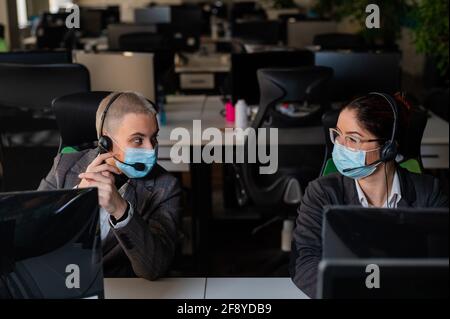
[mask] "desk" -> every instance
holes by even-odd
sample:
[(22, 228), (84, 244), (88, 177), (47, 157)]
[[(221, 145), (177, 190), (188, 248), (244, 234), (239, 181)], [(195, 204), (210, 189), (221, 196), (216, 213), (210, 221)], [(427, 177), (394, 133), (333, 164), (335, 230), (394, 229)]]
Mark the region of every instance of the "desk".
[(295, 286), (290, 278), (207, 278), (207, 281), (205, 295), (205, 299), (310, 299), (302, 291)]
[(105, 299), (110, 299), (203, 299), (205, 290), (206, 278), (165, 278), (155, 281), (150, 281), (140, 278), (104, 278)]
[(166, 278), (155, 281), (150, 281), (140, 278), (104, 278), (105, 296), (106, 299), (308, 299), (308, 297), (293, 284), (290, 278)]
[(423, 135), (421, 147), (421, 151), (423, 164), (426, 169), (449, 169), (449, 123), (432, 113), (430, 118), (429, 118)]

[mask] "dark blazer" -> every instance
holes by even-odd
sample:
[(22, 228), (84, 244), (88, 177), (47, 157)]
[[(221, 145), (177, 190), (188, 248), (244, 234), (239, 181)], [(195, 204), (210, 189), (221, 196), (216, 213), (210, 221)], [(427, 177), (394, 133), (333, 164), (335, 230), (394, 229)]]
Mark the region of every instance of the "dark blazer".
[[(315, 298), (316, 292), (318, 265), (322, 256), (322, 225), (323, 207), (330, 205), (360, 205), (354, 180), (337, 173), (318, 178), (309, 184), (298, 210), (298, 215), (293, 236), (291, 262), (290, 272), (293, 281), (301, 290), (311, 297)], [(397, 207), (448, 207), (448, 197), (442, 193), (437, 180), (431, 176), (411, 173), (401, 168), (397, 169), (399, 178), (402, 197)]]
[[(105, 277), (132, 277), (136, 276), (153, 280), (163, 275), (168, 269), (174, 256), (175, 250), (180, 238), (179, 225), (181, 206), (181, 191), (177, 179), (169, 174), (160, 165), (155, 165), (147, 177), (140, 179), (130, 179), (118, 190), (122, 197), (132, 205), (134, 213), (128, 224), (120, 229), (111, 229), (106, 239), (102, 241), (103, 255), (103, 265)], [(80, 183), (79, 174), (85, 171), (87, 167), (98, 154), (98, 150), (89, 150), (70, 154), (60, 154), (55, 158), (53, 167), (46, 178), (41, 181), (39, 190), (71, 189)]]

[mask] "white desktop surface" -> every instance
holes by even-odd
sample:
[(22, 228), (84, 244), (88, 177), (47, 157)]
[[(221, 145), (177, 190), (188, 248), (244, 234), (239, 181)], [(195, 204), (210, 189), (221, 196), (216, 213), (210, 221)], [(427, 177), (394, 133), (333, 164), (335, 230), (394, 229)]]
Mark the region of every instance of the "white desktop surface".
[(309, 299), (306, 295), (294, 285), (290, 278), (165, 278), (154, 281), (150, 281), (140, 278), (104, 278), (105, 299)]
[(205, 299), (309, 299), (303, 292), (296, 287), (290, 278), (207, 278)]
[(203, 299), (204, 295), (206, 278), (165, 278), (154, 281), (150, 281), (140, 278), (104, 278), (105, 299), (110, 299)]

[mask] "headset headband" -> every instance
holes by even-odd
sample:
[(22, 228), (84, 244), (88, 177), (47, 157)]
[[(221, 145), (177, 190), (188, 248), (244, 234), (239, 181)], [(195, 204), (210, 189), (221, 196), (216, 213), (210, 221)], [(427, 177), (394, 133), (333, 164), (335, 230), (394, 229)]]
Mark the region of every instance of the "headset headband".
[(103, 136), (103, 129), (106, 116), (107, 113), (112, 104), (123, 94), (119, 92), (120, 93), (117, 93), (113, 96), (111, 98), (105, 109), (102, 114), (100, 127), (99, 136)]

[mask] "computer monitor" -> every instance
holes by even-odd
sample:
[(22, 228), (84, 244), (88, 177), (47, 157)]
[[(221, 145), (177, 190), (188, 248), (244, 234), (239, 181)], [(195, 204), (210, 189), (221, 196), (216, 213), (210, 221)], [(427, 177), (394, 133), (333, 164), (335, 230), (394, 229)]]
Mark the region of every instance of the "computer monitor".
[(171, 11), (169, 6), (153, 6), (146, 8), (136, 8), (134, 12), (134, 22), (140, 24), (166, 24), (171, 22)]
[(315, 36), (320, 34), (333, 33), (338, 32), (337, 23), (338, 22), (326, 20), (317, 20), (319, 19), (309, 20), (311, 19), (297, 21), (294, 17), (293, 19), (287, 19), (286, 32), (287, 41), (287, 45), (294, 48), (303, 49), (313, 45), (313, 41)]
[(245, 21), (237, 22), (233, 24), (233, 37), (237, 38), (246, 43), (249, 43), (277, 45), (282, 39), (281, 24), (277, 21), (260, 21)]
[(171, 20), (170, 24), (158, 26), (158, 32), (160, 32), (171, 37), (170, 45), (172, 50), (186, 52), (197, 52), (200, 46), (200, 37), (202, 33), (202, 28), (204, 24), (203, 13), (200, 6), (185, 4), (183, 5), (171, 6)]
[(320, 263), (319, 268), (317, 294), (317, 298), (322, 299), (374, 299), (378, 298), (387, 299), (393, 298), (398, 299), (410, 298), (431, 299), (449, 299), (449, 263), (448, 259), (365, 259), (325, 260)]
[(72, 56), (70, 52), (65, 50), (59, 50), (55, 51), (16, 51), (6, 52), (0, 53), (0, 63), (7, 63), (30, 64), (64, 64), (72, 62)]
[(111, 24), (107, 26), (108, 42), (108, 46), (109, 50), (119, 50), (120, 48), (119, 40), (122, 35), (133, 33), (157, 33), (158, 30), (156, 25), (140, 24)]
[(50, 191), (36, 191), (0, 194), (0, 299), (48, 299), (104, 298), (103, 286), (102, 253), (100, 235), (98, 198), (96, 188)]
[(245, 53), (237, 54), (232, 54), (231, 87), (231, 91), (233, 103), (235, 103), (240, 99), (244, 99), (248, 105), (259, 105), (260, 93), (257, 75), (257, 70), (264, 68), (292, 68), (313, 65), (314, 61), (313, 54), (309, 51), (300, 51), (284, 51), (262, 52), (249, 54)]
[(96, 37), (101, 36), (104, 30), (106, 30), (109, 24), (115, 24), (119, 23), (120, 19), (120, 14), (118, 6), (99, 7), (92, 7), (80, 7), (80, 24), (82, 33), (84, 37)]
[(401, 78), (400, 53), (396, 52), (356, 52), (334, 51), (317, 51), (315, 54), (315, 64), (319, 66), (325, 66), (333, 68), (334, 72), (333, 78), (329, 83), (329, 92), (331, 101), (336, 102), (342, 102), (350, 100), (357, 96), (366, 94), (373, 91), (384, 92), (392, 94), (401, 90)]
[(47, 49), (64, 48), (68, 35), (72, 30), (68, 29), (65, 23), (69, 13), (62, 12), (54, 13), (44, 12), (40, 17), (39, 21), (37, 25), (35, 33), (36, 37), (36, 47), (39, 49)]
[(331, 206), (324, 209), (323, 232), (323, 259), (385, 258), (448, 258), (449, 254), (448, 250), (449, 212), (448, 208), (439, 209), (413, 208), (382, 209), (372, 208), (364, 208), (360, 206)]
[(73, 62), (84, 65), (89, 71), (92, 91), (135, 91), (139, 92), (152, 101), (155, 101), (156, 84), (154, 73), (154, 53), (120, 52), (104, 52), (94, 53), (75, 50), (73, 53)]
[(237, 2), (234, 2), (231, 7), (231, 21), (234, 22), (241, 20), (264, 20), (268, 17), (265, 11), (256, 1), (241, 1)]
[(102, 18), (103, 16), (103, 10), (100, 9), (82, 8), (80, 10), (80, 26), (84, 36), (89, 37), (96, 37), (100, 36), (103, 30)]

